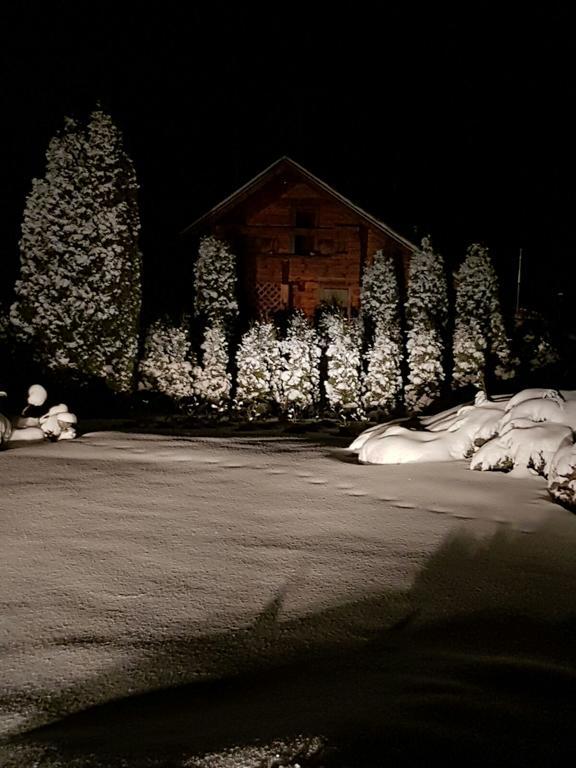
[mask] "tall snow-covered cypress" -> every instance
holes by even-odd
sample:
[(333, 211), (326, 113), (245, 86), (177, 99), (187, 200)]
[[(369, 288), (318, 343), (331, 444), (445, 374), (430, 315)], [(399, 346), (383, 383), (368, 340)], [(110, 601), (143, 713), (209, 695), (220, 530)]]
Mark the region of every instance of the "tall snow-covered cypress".
[(327, 375), (324, 384), (327, 401), (332, 411), (340, 417), (346, 419), (362, 418), (363, 414), (361, 391), (361, 324), (357, 318), (347, 318), (336, 312), (327, 312), (321, 319), (321, 327), (325, 340), (325, 353), (327, 360)]
[(320, 397), (320, 368), (321, 348), (318, 334), (302, 312), (295, 312), (290, 319), (285, 339), (280, 342), (281, 357), (278, 386), (278, 399), (281, 412), (289, 418), (295, 418), (314, 415), (317, 411)]
[(455, 273), (456, 295), (456, 313), (453, 346), (454, 367), (453, 372), (453, 382), (456, 387), (472, 384), (481, 389), (486, 389), (486, 376), (493, 372), (500, 379), (511, 378), (514, 374), (509, 344), (506, 334), (498, 294), (498, 279), (487, 249), (477, 244), (473, 244), (469, 247), (464, 261)]
[(444, 352), (444, 334), (448, 316), (448, 302), (446, 278), (443, 258), (433, 250), (430, 239), (426, 236), (422, 241), (420, 249), (411, 257), (406, 306), (407, 336), (408, 382), (405, 391), (406, 406), (414, 413), (421, 411), (434, 401), (440, 394), (445, 375), (443, 360)]
[(228, 343), (223, 325), (218, 321), (206, 328), (204, 334), (204, 340), (201, 346), (202, 352), (202, 364), (195, 367), (193, 371), (195, 395), (201, 405), (206, 406), (214, 413), (221, 413), (227, 410), (229, 404), (232, 381), (230, 374), (227, 369), (229, 360)]
[(136, 362), (141, 302), (141, 257), (138, 247), (139, 221), (136, 178), (132, 162), (124, 151), (120, 132), (108, 115), (99, 110), (91, 114), (87, 127), (69, 119), (61, 133), (51, 140), (46, 155), (46, 171), (43, 178), (34, 180), (25, 207), (20, 245), (21, 265), (20, 278), (16, 284), (16, 300), (11, 309), (11, 321), (20, 340), (30, 344), (37, 358), (50, 369), (68, 372), (82, 379), (93, 377), (104, 380), (113, 389), (126, 392), (132, 388)]
[(208, 325), (219, 323), (228, 331), (238, 315), (238, 304), (236, 296), (236, 258), (227, 244), (212, 235), (201, 238), (198, 256), (194, 266), (194, 284), (195, 296), (194, 311), (195, 315)]
[(269, 414), (277, 406), (279, 395), (278, 391), (282, 361), (279, 342), (274, 324), (257, 320), (243, 336), (236, 352), (236, 361), (237, 369), (235, 407), (251, 419)]
[(403, 350), (399, 308), (399, 292), (395, 265), (392, 258), (379, 249), (374, 255), (373, 261), (364, 271), (361, 288), (361, 315), (367, 336), (368, 350), (365, 355), (367, 366), (363, 379), (363, 404), (367, 411), (378, 409), (386, 411), (392, 410), (399, 403), (403, 384), (401, 367), (403, 355)]

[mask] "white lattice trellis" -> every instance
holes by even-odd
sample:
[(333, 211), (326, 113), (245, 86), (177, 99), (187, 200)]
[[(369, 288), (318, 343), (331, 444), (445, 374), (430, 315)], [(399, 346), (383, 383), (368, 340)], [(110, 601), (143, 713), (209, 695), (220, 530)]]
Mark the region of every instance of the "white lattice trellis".
[(256, 292), (258, 309), (259, 313), (263, 315), (280, 310), (282, 307), (281, 284), (272, 282), (263, 282), (256, 285)]

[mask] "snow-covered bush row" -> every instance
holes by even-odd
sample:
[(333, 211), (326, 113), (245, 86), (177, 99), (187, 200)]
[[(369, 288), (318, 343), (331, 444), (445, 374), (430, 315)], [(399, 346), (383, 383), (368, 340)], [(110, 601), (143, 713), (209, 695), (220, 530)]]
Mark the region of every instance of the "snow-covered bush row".
[(565, 504), (576, 507), (576, 448), (574, 444), (574, 431), (576, 427), (576, 391), (536, 390), (523, 390), (512, 398), (502, 398), (495, 402), (488, 400), (483, 392), (478, 393), (474, 404), (451, 410), (424, 420), (426, 428), (419, 430), (408, 429), (397, 423), (382, 424), (365, 431), (350, 446), (350, 450), (357, 453), (360, 463), (378, 464), (447, 461), (471, 458), (470, 469), (512, 471), (518, 474), (536, 473), (548, 478), (550, 494)]
[[(27, 404), (21, 415), (11, 419), (0, 412), (0, 445), (10, 441), (17, 442), (49, 439), (53, 441), (76, 438), (77, 416), (69, 412), (67, 406), (61, 403), (44, 410), (48, 395), (44, 387), (40, 385), (33, 385), (28, 389)], [(1, 391), (0, 396), (6, 395)]]

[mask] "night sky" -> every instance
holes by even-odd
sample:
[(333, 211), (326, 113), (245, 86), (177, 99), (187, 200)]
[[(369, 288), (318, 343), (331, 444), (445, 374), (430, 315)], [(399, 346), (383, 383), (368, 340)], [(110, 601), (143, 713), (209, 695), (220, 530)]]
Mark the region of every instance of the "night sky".
[(459, 262), (468, 243), (479, 240), (490, 247), (501, 275), (505, 301), (512, 305), (519, 247), (525, 249), (524, 298), (554, 306), (558, 291), (568, 292), (575, 247), (574, 56), (573, 29), (566, 16), (541, 9), (508, 17), (484, 10), (448, 14), (403, 4), (402, 11), (353, 3), (340, 12), (334, 4), (230, 4), (156, 3), (147, 11), (142, 3), (16, 3), (16, 9), (0, 11), (1, 64), (0, 296), (7, 297), (17, 273), (19, 224), (32, 177), (43, 174), (45, 146), (68, 114), (83, 116), (99, 101), (121, 128), (139, 178), (148, 307), (170, 303), (170, 284), (190, 273), (190, 259), (178, 236), (183, 227), (285, 153), (412, 240), (428, 233), (452, 266)]

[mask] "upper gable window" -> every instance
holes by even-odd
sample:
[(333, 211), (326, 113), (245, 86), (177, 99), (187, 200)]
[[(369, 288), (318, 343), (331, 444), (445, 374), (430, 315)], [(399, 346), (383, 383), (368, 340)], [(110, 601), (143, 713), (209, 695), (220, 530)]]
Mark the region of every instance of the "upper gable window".
[(316, 227), (316, 215), (314, 210), (297, 208), (294, 215), (294, 227), (304, 229)]

